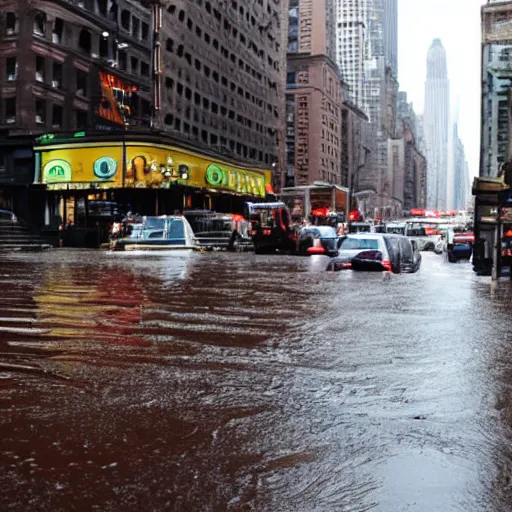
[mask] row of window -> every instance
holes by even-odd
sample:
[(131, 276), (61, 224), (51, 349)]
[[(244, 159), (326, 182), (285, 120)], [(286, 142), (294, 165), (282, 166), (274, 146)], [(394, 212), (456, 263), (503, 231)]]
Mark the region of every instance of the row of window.
[[(88, 78), (89, 74), (79, 69), (75, 69), (74, 80), (74, 84), (64, 84), (63, 64), (36, 54), (35, 57), (35, 64), (34, 79), (38, 82), (49, 85), (56, 89), (64, 89), (65, 85), (75, 90), (77, 95), (85, 97), (89, 94)], [(5, 58), (5, 74), (7, 81), (15, 81), (18, 77), (18, 61), (17, 57), (13, 56)]]
[[(94, 34), (84, 28), (78, 34), (78, 50), (89, 56), (94, 56), (108, 61), (111, 66), (132, 74), (148, 78), (150, 77), (150, 63), (133, 56), (129, 56), (126, 50), (122, 49), (121, 43), (106, 32), (101, 35)], [(55, 18), (51, 27), (52, 33), (52, 42), (56, 44), (63, 44), (70, 47), (74, 47), (76, 43), (71, 40), (73, 35), (67, 28), (61, 18)], [(46, 14), (41, 12), (35, 13), (33, 28), (33, 34), (41, 37), (46, 37)], [(98, 56), (93, 53), (93, 48), (97, 48)], [(147, 23), (142, 25), (147, 27)]]
[[(64, 106), (55, 103), (51, 105), (51, 117), (48, 118), (48, 104), (46, 100), (38, 98), (34, 100), (34, 120), (37, 125), (46, 126), (51, 126), (52, 129), (59, 129), (63, 127), (64, 113)], [(3, 110), (1, 120), (2, 124), (16, 124), (17, 104), (15, 97), (3, 99)], [(72, 113), (73, 117), (73, 129), (83, 129), (87, 127), (88, 115), (87, 111), (78, 109), (74, 109)]]
[[(248, 74), (252, 80), (256, 80), (261, 84), (265, 83), (263, 74), (256, 70), (241, 58), (237, 58), (237, 55), (218, 43), (218, 39), (213, 39), (213, 46), (222, 56), (226, 61), (230, 61), (232, 65), (237, 65), (240, 70)], [(166, 50), (170, 53), (175, 53), (179, 58), (183, 58), (187, 61), (189, 65), (192, 65), (192, 56), (190, 52), (185, 51), (185, 47), (182, 43), (176, 46), (174, 40), (169, 37), (166, 42)], [(198, 59), (195, 59), (194, 64), (197, 70), (200, 70), (202, 65)], [(215, 81), (215, 74), (217, 74), (217, 82), (218, 80), (218, 72), (214, 71), (212, 75)], [(208, 65), (204, 64), (205, 70), (209, 70)], [(269, 56), (269, 66), (272, 61)]]
[[(233, 119), (235, 114), (233, 110), (229, 109), (224, 105), (218, 105), (218, 103), (200, 95), (199, 92), (193, 90), (180, 82), (175, 82), (171, 77), (166, 77), (165, 82), (166, 88), (170, 91), (176, 90), (176, 96), (183, 97), (190, 102), (194, 101), (195, 106), (200, 106), (216, 115), (220, 113), (221, 116)], [(231, 94), (231, 104), (235, 105), (233, 99), (235, 94), (242, 99), (251, 100), (260, 107), (264, 108), (263, 100), (259, 100), (239, 86), (232, 82), (230, 88)], [(244, 118), (244, 124), (252, 129), (254, 124), (257, 130), (263, 134), (263, 126), (259, 123), (251, 119)], [(269, 114), (273, 114), (276, 119), (279, 115), (278, 108), (271, 104), (267, 104), (267, 110)], [(227, 94), (223, 95), (227, 103), (228, 98)]]
[(272, 163), (274, 159), (273, 155), (262, 151), (250, 146), (211, 132), (205, 129), (200, 129), (196, 126), (171, 114), (167, 114), (164, 119), (165, 125), (174, 130), (201, 141), (203, 144), (211, 146), (216, 149), (230, 152), (244, 158), (268, 164)]
[[(222, 23), (222, 16), (217, 9), (212, 9), (208, 1), (207, 3), (206, 10), (210, 15), (213, 11), (214, 18), (221, 24), (223, 29), (244, 46), (251, 50), (264, 64), (266, 55), (264, 50), (259, 48), (253, 40), (247, 38), (244, 33), (230, 23), (225, 17)], [(174, 15), (178, 12), (177, 16), (179, 21), (185, 24), (190, 32), (194, 32), (194, 24), (190, 17), (187, 17), (183, 9), (178, 11), (175, 5), (171, 4), (168, 9), (169, 14)], [(209, 33), (205, 32), (196, 24), (195, 29), (196, 36), (200, 38), (203, 37), (205, 42), (212, 45), (217, 51), (219, 48), (219, 44), (217, 39), (211, 37)], [(269, 56), (267, 56), (268, 64), (273, 67), (276, 71), (279, 71), (279, 63), (275, 61)], [(254, 26), (256, 22), (254, 16), (251, 16), (251, 22)], [(272, 42), (275, 40), (268, 30), (267, 33)], [(279, 52), (279, 44), (275, 42), (275, 49)], [(260, 36), (262, 34), (263, 29), (260, 23)]]

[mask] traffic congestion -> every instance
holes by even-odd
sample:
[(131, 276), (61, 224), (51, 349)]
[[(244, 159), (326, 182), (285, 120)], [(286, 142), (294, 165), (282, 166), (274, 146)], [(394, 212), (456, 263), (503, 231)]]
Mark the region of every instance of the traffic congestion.
[(351, 211), (347, 219), (344, 213), (338, 213), (327, 208), (314, 210), (306, 219), (292, 214), (283, 201), (261, 203), (246, 203), (245, 215), (219, 213), (207, 210), (186, 210), (170, 216), (149, 216), (127, 215), (122, 221), (113, 224), (111, 239), (108, 245), (109, 250), (139, 251), (172, 250), (203, 250), (253, 251), (257, 254), (282, 254), (304, 256), (326, 256), (332, 258), (325, 268), (336, 271), (349, 269), (361, 271), (416, 272), (421, 268), (421, 251), (431, 251), (444, 257), (451, 263), (471, 259), (474, 240), (471, 217), (465, 212), (426, 212), (422, 210), (412, 210), (407, 218), (384, 223), (373, 219), (366, 220), (358, 211)]

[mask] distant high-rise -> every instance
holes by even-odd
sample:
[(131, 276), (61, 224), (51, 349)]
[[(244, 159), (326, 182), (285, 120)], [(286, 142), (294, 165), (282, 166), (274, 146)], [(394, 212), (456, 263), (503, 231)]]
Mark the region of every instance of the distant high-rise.
[(446, 54), (440, 39), (434, 39), (427, 56), (427, 75), (425, 87), (424, 133), (427, 152), (427, 207), (441, 209), (447, 209), (448, 163), (449, 129), (450, 108), (449, 89)]
[(466, 208), (468, 200), (469, 180), (467, 164), (464, 146), (458, 134), (458, 121), (453, 123), (453, 143), (452, 147), (453, 155), (453, 189), (453, 205), (449, 205), (449, 208), (453, 207), (456, 210), (463, 210)]
[(346, 0), (336, 0), (336, 60), (344, 81), (348, 84), (350, 93), (350, 100), (362, 109), (364, 105), (365, 77), (365, 60), (367, 56), (368, 9), (370, 0), (360, 0), (347, 2)]

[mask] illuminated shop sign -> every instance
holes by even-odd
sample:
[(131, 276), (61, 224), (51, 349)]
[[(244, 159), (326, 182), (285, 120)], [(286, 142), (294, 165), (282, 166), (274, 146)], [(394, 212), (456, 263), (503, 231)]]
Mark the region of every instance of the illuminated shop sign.
[(45, 183), (67, 182), (71, 180), (72, 172), (71, 166), (67, 161), (60, 159), (54, 159), (56, 160), (51, 160), (44, 166), (43, 171), (43, 179)]
[(226, 169), (216, 164), (210, 164), (206, 170), (205, 178), (208, 184), (214, 187), (219, 187), (235, 191), (239, 193), (265, 197), (265, 181), (264, 176), (255, 172), (232, 169)]
[(221, 190), (229, 192), (264, 198), (271, 182), (271, 172), (267, 171), (235, 167), (222, 163), (216, 163), (195, 153), (165, 145), (154, 145), (142, 143), (126, 143), (123, 151), (123, 143), (105, 145), (99, 143), (68, 143), (64, 144), (46, 145), (35, 148), (40, 154), (41, 169), (40, 180), (51, 189), (117, 188), (168, 188), (175, 185), (186, 185), (191, 187)]

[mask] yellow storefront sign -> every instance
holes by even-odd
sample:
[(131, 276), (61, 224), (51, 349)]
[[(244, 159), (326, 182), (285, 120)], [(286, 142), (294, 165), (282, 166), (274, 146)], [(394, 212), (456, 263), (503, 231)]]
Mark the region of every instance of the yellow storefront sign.
[[(40, 169), (38, 182), (46, 184), (49, 190), (99, 188), (103, 189), (127, 187), (144, 188), (166, 188), (176, 183), (201, 188), (222, 190), (251, 196), (264, 197), (271, 180), (271, 171), (236, 167), (220, 161), (216, 161), (192, 152), (169, 146), (127, 142), (123, 150), (123, 143), (116, 143), (106, 146), (98, 143), (66, 144), (36, 148), (40, 153)], [(127, 157), (123, 166), (123, 152)]]

